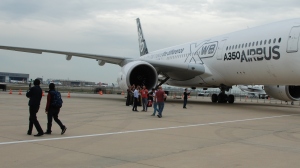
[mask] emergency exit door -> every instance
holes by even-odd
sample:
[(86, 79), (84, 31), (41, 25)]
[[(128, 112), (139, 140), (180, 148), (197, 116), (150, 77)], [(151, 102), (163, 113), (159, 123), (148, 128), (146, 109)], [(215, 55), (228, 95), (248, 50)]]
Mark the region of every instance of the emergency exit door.
[(299, 37), (300, 33), (300, 26), (296, 26), (298, 27), (292, 27), (292, 28), (289, 35), (288, 40), (287, 47), (287, 51), (288, 53), (297, 52), (298, 50)]

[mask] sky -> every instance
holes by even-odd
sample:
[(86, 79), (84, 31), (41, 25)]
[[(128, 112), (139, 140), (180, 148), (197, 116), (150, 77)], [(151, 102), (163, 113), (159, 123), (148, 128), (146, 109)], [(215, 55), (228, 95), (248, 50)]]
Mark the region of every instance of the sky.
[[(139, 57), (138, 40), (136, 22), (136, 18), (140, 18), (143, 31), (149, 52), (176, 45), (236, 31), (269, 23), (299, 17), (300, 13), (300, 0), (253, 0), (249, 1), (233, 0), (111, 0), (71, 0), (67, 1), (55, 0), (28, 0), (24, 1), (16, 0), (1, 0), (0, 7), (0, 45), (76, 52), (130, 57), (135, 58)], [(64, 55), (43, 53), (39, 54), (0, 50), (0, 72), (24, 73), (29, 74), (31, 79), (42, 77), (46, 79), (61, 79), (80, 80), (96, 82), (116, 83), (117, 77), (121, 69), (119, 65), (107, 64), (101, 66), (94, 60), (90, 59), (74, 57), (68, 62)]]

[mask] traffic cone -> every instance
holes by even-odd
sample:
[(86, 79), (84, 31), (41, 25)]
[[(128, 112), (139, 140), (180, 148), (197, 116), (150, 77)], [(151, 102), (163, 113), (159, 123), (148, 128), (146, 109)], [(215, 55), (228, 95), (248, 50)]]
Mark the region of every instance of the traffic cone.
[(70, 92), (68, 92), (68, 96), (66, 97), (70, 98)]
[(11, 88), (9, 94), (12, 94), (12, 91)]
[(19, 95), (22, 95), (22, 92), (20, 88), (19, 93)]
[(45, 96), (43, 89), (42, 91), (42, 96)]

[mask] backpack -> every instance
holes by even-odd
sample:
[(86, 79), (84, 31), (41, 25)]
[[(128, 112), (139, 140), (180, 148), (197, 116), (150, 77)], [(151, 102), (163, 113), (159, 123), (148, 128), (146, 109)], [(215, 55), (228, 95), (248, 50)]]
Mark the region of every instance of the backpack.
[(62, 101), (60, 92), (56, 91), (50, 91), (50, 92), (52, 96), (51, 100), (51, 104), (50, 104), (52, 107), (61, 108), (62, 106), (63, 101)]

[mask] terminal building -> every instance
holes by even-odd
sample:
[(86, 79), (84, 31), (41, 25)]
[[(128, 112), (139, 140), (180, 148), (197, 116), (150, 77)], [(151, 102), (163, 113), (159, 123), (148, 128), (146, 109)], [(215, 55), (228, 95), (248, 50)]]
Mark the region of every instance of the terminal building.
[(29, 79), (29, 74), (17, 73), (4, 72), (0, 72), (0, 82), (13, 83), (27, 83)]

